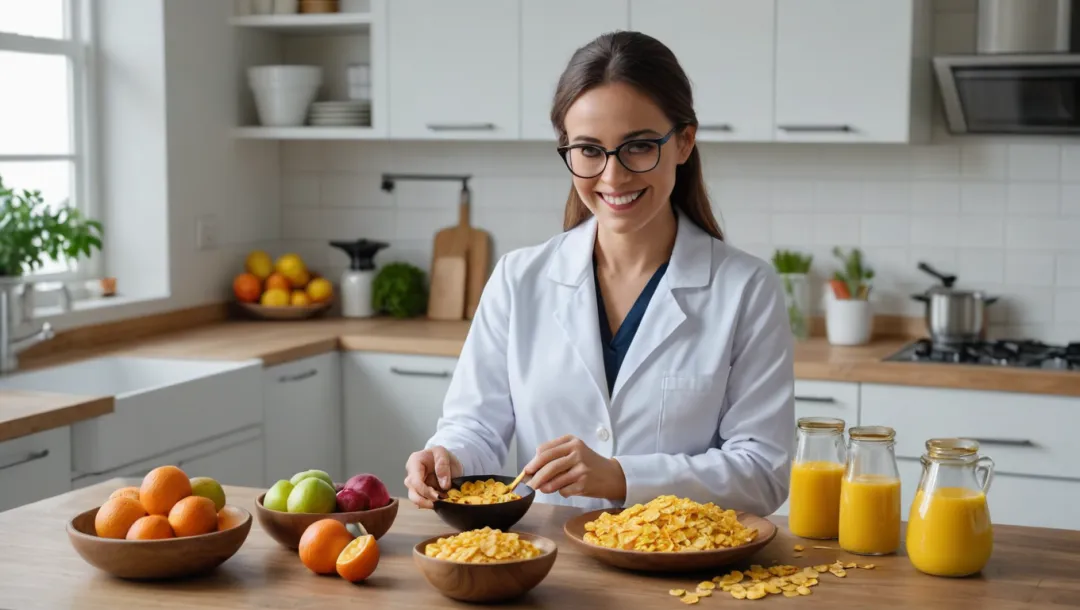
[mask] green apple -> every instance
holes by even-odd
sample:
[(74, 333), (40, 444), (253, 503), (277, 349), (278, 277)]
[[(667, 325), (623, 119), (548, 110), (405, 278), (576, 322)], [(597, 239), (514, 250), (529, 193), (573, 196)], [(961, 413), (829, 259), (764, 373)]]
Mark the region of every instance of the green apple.
[(190, 483), (192, 488), (192, 495), (203, 497), (210, 499), (214, 502), (216, 511), (221, 511), (226, 502), (226, 497), (222, 486), (214, 479), (207, 477), (195, 477), (190, 479)]
[(319, 513), (323, 514), (335, 512), (336, 504), (336, 495), (333, 487), (321, 478), (311, 477), (302, 480), (294, 486), (288, 497), (287, 508), (289, 513)]
[(267, 492), (264, 497), (263, 502), (264, 507), (270, 510), (288, 512), (287, 502), (290, 494), (294, 487), (290, 481), (286, 480), (278, 480)]
[(333, 488), (334, 483), (329, 474), (320, 470), (308, 470), (294, 474), (290, 480), (290, 481), (294, 486), (296, 485), (305, 479), (314, 477), (323, 480)]

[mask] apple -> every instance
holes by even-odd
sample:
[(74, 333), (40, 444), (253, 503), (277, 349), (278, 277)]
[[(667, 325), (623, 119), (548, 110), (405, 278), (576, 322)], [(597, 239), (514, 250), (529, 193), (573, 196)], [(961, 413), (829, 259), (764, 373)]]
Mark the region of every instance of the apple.
[(309, 477), (296, 484), (288, 496), (287, 505), (288, 513), (320, 513), (325, 514), (334, 512), (336, 505), (336, 501), (332, 485), (316, 477)]
[(371, 509), (380, 508), (390, 504), (391, 500), (388, 490), (381, 480), (373, 474), (364, 473), (356, 475), (349, 479), (344, 486), (345, 490), (351, 490), (356, 492), (365, 497), (367, 501), (367, 505), (364, 510)]
[(294, 474), (289, 481), (295, 486), (303, 480), (309, 478), (317, 478), (322, 480), (332, 487), (333, 487), (334, 483), (329, 474), (321, 470), (308, 470)]
[(368, 498), (356, 491), (351, 489), (342, 489), (336, 495), (337, 508), (339, 512), (345, 512), (362, 511), (368, 509)]
[(287, 504), (288, 498), (294, 487), (288, 480), (281, 479), (277, 481), (267, 492), (263, 500), (263, 504), (265, 508), (276, 511), (287, 512)]
[(343, 490), (344, 488), (344, 484), (335, 482), (333, 485), (334, 486), (335, 492), (339, 492)]

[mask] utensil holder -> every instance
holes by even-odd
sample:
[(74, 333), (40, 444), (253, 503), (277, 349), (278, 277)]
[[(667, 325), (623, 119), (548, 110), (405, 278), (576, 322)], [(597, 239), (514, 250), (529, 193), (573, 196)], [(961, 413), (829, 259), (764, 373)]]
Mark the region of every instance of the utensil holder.
[(806, 274), (780, 274), (785, 304), (792, 333), (797, 340), (804, 340), (809, 337), (810, 327), (809, 323), (810, 311), (810, 288), (809, 279)]
[(826, 305), (826, 324), (827, 338), (830, 344), (845, 346), (863, 345), (870, 342), (873, 318), (872, 304), (867, 300), (837, 299), (833, 294), (828, 294)]

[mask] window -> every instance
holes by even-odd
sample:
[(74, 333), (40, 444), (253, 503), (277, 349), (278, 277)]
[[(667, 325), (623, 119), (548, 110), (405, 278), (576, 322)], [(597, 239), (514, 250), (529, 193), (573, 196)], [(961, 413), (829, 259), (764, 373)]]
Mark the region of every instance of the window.
[[(89, 155), (91, 90), (89, 36), (89, 0), (0, 0), (0, 111), (0, 175), (8, 188), (38, 190), (49, 206), (74, 206), (93, 216), (93, 183)], [(96, 261), (82, 260), (78, 266), (48, 262), (36, 274), (56, 279), (91, 275)]]

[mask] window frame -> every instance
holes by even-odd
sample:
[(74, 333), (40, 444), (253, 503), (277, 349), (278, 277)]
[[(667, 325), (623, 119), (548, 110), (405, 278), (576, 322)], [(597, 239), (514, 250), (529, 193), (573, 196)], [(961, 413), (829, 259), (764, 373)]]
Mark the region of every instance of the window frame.
[[(35, 162), (66, 161), (70, 163), (72, 177), (70, 206), (93, 218), (100, 218), (98, 169), (92, 152), (97, 141), (95, 95), (95, 82), (94, 27), (91, 0), (63, 0), (65, 38), (39, 37), (0, 31), (0, 50), (31, 54), (67, 56), (69, 63), (69, 132), (70, 152), (66, 154), (0, 154), (0, 162)], [(33, 283), (83, 280), (103, 275), (103, 263), (101, 253), (95, 250), (90, 257), (79, 259), (73, 271), (27, 274), (26, 279)], [(32, 185), (8, 185), (20, 188), (32, 188)]]

